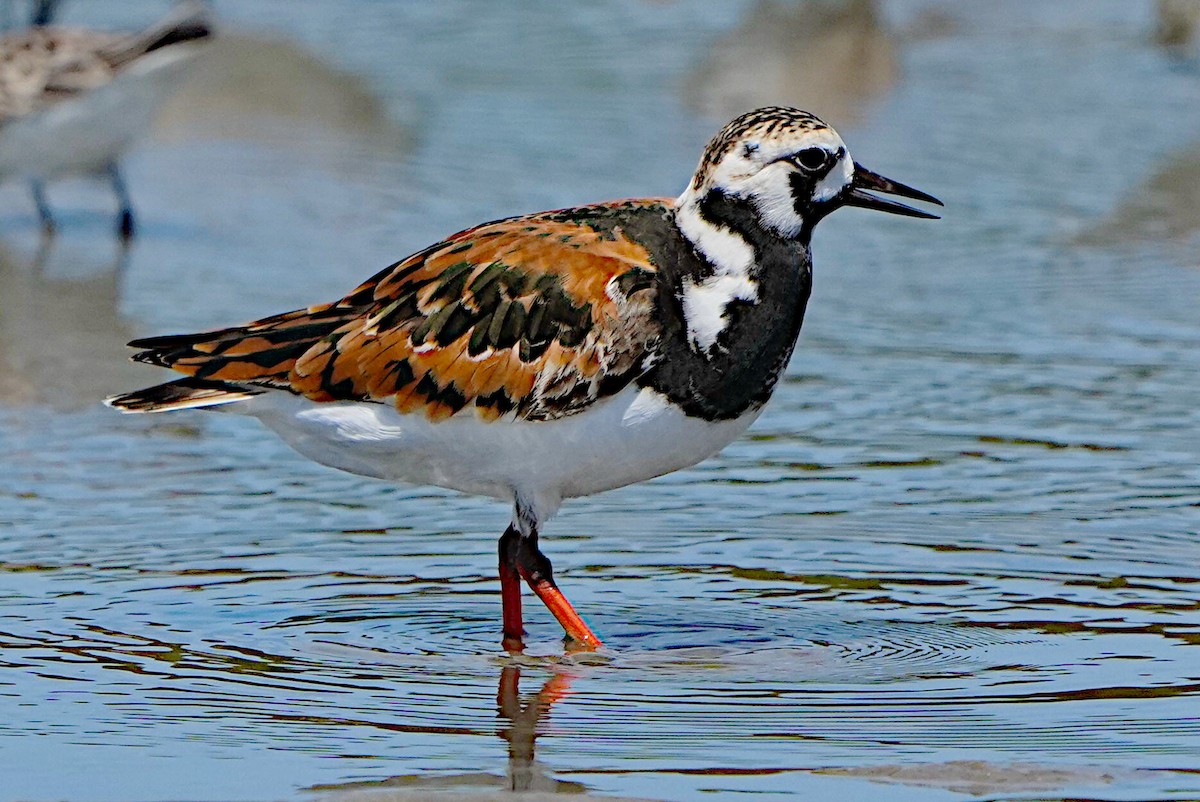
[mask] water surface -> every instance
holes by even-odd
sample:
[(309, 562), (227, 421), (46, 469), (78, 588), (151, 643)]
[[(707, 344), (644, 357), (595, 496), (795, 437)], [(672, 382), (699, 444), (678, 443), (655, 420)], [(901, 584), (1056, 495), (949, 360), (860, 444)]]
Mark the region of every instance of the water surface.
[[(391, 800), (523, 790), (656, 799), (1041, 799), (1197, 799), (1200, 784), (1200, 315), (1196, 213), (1186, 181), (1200, 142), (1200, 71), (1185, 57), (1155, 48), (1150, 2), (961, 3), (896, 0), (817, 19), (787, 3), (407, 4), (262, 1), (218, 6), (238, 35), (165, 115), (155, 136), (127, 162), (144, 234), (127, 254), (109, 240), (108, 196), (85, 181), (54, 186), (64, 234), (43, 251), (21, 187), (0, 187), (0, 530), (0, 798), (15, 800)], [(543, 536), (561, 582), (609, 646), (600, 655), (566, 655), (551, 617), (531, 603), (528, 653), (514, 658), (499, 650), (495, 543), (509, 512), (497, 503), (347, 476), (304, 462), (251, 420), (197, 413), (131, 419), (97, 407), (100, 396), (156, 380), (153, 369), (125, 363), (122, 343), (131, 336), (221, 325), (338, 296), (381, 267), (447, 233), (487, 218), (605, 198), (678, 192), (731, 102), (768, 103), (776, 86), (795, 104), (824, 79), (808, 52), (850, 65), (858, 46), (876, 47), (870, 74), (813, 96), (864, 164), (944, 198), (947, 219), (931, 224), (846, 210), (822, 225), (815, 242), (816, 288), (798, 351), (769, 409), (745, 437), (700, 467), (569, 505)], [(67, 6), (78, 22), (135, 25), (141, 3)]]

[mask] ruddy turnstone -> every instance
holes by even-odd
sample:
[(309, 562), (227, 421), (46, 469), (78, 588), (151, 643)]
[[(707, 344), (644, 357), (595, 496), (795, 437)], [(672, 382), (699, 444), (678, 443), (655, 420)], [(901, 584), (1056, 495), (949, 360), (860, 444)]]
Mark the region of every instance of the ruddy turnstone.
[(187, 3), (161, 22), (137, 34), (119, 34), (71, 28), (38, 26), (0, 37), (0, 180), (19, 177), (29, 180), (44, 229), (52, 233), (55, 223), (44, 193), (44, 181), (66, 174), (107, 174), (120, 203), (119, 232), (126, 239), (134, 233), (132, 206), (117, 164), (119, 157), (147, 130), (158, 107), (177, 82), (185, 65), (197, 51), (197, 43), (212, 35), (204, 7)]
[(768, 106), (735, 118), (710, 142), (691, 181), (680, 197), (624, 200), (508, 218), (459, 232), (382, 270), (341, 300), (268, 317), (242, 327), (134, 340), (135, 360), (172, 369), (188, 377), (107, 400), (126, 413), (217, 407), (256, 416), (302, 454), (328, 466), (371, 477), (431, 485), (508, 500), (515, 506), (510, 525), (498, 541), (504, 641), (515, 646), (523, 635), (519, 580), (527, 582), (575, 642), (589, 648), (601, 642), (555, 585), (550, 562), (538, 548), (538, 529), (566, 499), (621, 487), (698, 463), (735, 439), (761, 412), (791, 355), (811, 288), (811, 231), (824, 216), (845, 205), (917, 217), (936, 216), (876, 195), (871, 190), (941, 205), (930, 195), (882, 177), (853, 162), (839, 134), (812, 114), (790, 108)]

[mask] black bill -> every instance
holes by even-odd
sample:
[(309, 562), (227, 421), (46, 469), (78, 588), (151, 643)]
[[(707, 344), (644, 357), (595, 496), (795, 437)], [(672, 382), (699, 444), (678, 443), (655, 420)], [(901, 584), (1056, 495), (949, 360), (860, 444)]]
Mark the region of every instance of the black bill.
[(888, 179), (866, 169), (856, 162), (854, 174), (849, 190), (841, 197), (845, 205), (871, 209), (901, 215), (929, 219), (939, 219), (938, 215), (932, 214), (901, 203), (870, 194), (868, 190), (909, 198), (943, 206), (941, 201), (930, 195), (903, 184)]

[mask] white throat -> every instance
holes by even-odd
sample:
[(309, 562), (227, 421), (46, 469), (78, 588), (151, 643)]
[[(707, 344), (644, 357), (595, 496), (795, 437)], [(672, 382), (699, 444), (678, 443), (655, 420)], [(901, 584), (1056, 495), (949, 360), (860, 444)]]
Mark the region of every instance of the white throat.
[(728, 307), (733, 301), (754, 302), (758, 299), (758, 284), (751, 274), (755, 256), (753, 247), (735, 231), (705, 219), (699, 208), (700, 199), (691, 185), (676, 201), (676, 222), (683, 234), (714, 268), (714, 274), (699, 281), (689, 278), (684, 279), (680, 297), (689, 341), (704, 355), (710, 352), (729, 323), (726, 315)]

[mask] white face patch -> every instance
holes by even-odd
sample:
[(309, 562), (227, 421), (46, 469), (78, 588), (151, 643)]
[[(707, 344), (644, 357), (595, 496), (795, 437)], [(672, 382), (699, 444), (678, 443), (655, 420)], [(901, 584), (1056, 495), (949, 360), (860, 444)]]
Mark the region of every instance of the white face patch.
[(848, 156), (844, 156), (816, 186), (813, 195), (814, 201), (823, 202), (830, 200), (842, 192), (853, 181), (853, 162)]
[(798, 237), (803, 225), (803, 219), (796, 211), (789, 176), (796, 169), (785, 162), (776, 162), (765, 167), (745, 182), (748, 189), (748, 195), (754, 204), (764, 225), (786, 238)]

